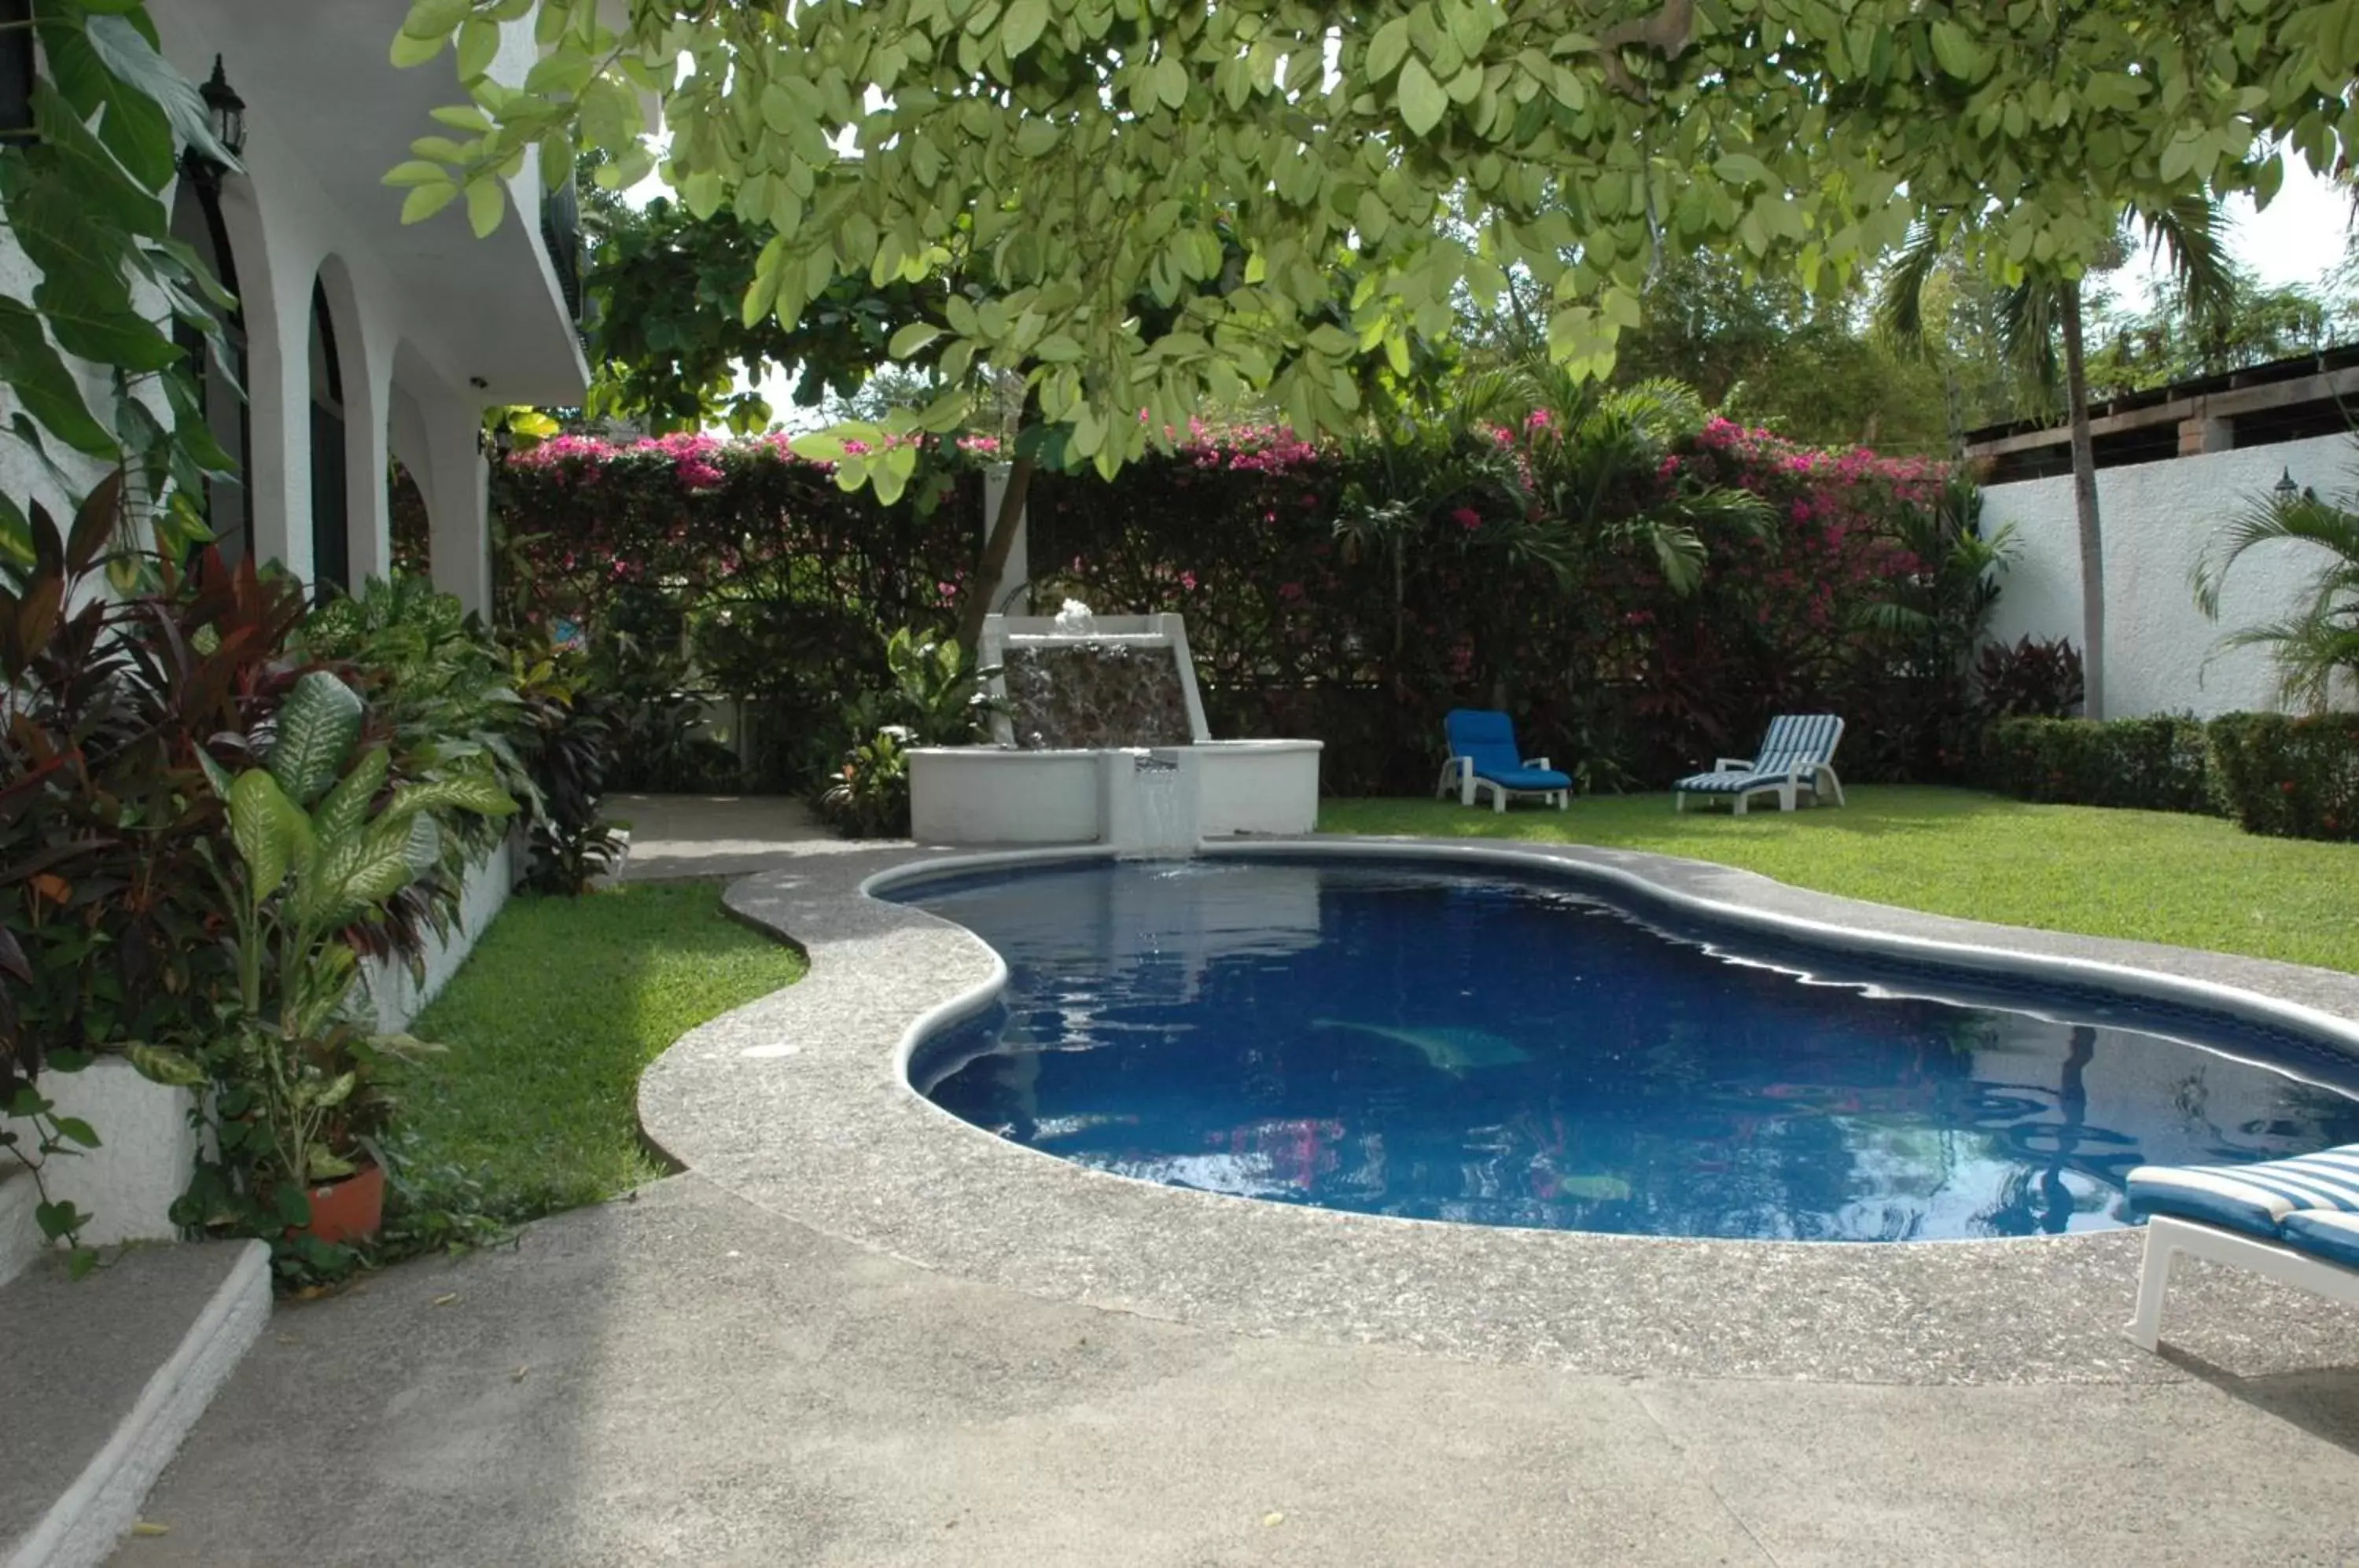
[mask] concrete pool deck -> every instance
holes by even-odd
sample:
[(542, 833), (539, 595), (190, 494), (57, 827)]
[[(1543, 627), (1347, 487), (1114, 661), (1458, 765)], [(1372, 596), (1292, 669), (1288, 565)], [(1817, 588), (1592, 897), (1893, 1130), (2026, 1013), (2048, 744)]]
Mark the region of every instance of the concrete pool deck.
[[(952, 1118), (907, 1086), (898, 1051), (921, 1019), (989, 990), (1001, 970), (996, 955), (962, 927), (860, 894), (872, 875), (943, 856), (907, 845), (816, 856), (734, 883), (724, 897), (740, 918), (802, 943), (812, 961), (806, 980), (684, 1036), (642, 1079), (639, 1109), (647, 1136), (687, 1168), (772, 1213), (927, 1268), (1038, 1295), (1248, 1335), (1290, 1335), (1618, 1376), (1689, 1375), (1910, 1383), (2162, 1382), (2188, 1376), (2120, 1336), (2131, 1311), (2140, 1234), (2133, 1231), (2000, 1241), (1861, 1246), (1675, 1240), (1421, 1223), (1220, 1196), (1113, 1177), (1016, 1146)], [(2359, 977), (2252, 960), (1979, 925), (1823, 897), (1720, 866), (1617, 850), (1419, 844), (1477, 855), (1476, 866), (1520, 856), (1614, 876), (1730, 911), (1821, 921), (1881, 934), (2107, 964), (2120, 973), (2228, 985), (2343, 1019), (2359, 1019)], [(2238, 1272), (2190, 1270), (2172, 1294), (2166, 1338), (2231, 1376), (2264, 1376), (2359, 1362), (2359, 1313)]]
[[(1911, 1563), (2332, 1563), (2359, 1553), (2359, 1316), (2240, 1275), (2184, 1264), (2159, 1358), (2125, 1344), (2136, 1236), (1860, 1247), (1664, 1242), (1413, 1225), (1145, 1187), (1012, 1148), (929, 1107), (900, 1083), (893, 1053), (913, 1018), (994, 970), (975, 940), (914, 911), (856, 898), (867, 875), (927, 852), (812, 844), (734, 828), (721, 802), (681, 813), (698, 834), (668, 857), (659, 801), (635, 834), (633, 874), (764, 867), (732, 891), (739, 914), (788, 932), (812, 954), (809, 979), (689, 1035), (642, 1083), (642, 1116), (691, 1171), (618, 1202), (529, 1225), (515, 1248), (402, 1266), (321, 1303), (285, 1307), (146, 1506), (168, 1534), (125, 1543), (121, 1563), (955, 1563), (962, 1564)], [(2184, 971), (2359, 1019), (2359, 978), (2211, 955), (2009, 931), (2060, 953)], [(1820, 898), (1723, 868), (1671, 861), (1657, 868), (1697, 894), (1947, 941), (1990, 939), (1992, 929)], [(1853, 1276), (1820, 1258), (1864, 1253), (1903, 1262)]]

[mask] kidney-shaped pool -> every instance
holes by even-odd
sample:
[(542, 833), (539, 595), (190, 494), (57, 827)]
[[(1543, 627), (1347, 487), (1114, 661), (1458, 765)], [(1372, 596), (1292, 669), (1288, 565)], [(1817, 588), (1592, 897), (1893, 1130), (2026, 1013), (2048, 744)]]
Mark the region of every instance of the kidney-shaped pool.
[(2073, 989), (2024, 986), (1646, 922), (1565, 883), (1393, 864), (1252, 859), (1065, 865), (923, 880), (884, 895), (963, 924), (1002, 953), (1011, 974), (998, 1004), (920, 1040), (909, 1062), (914, 1086), (957, 1116), (1013, 1140), (1098, 1170), (1211, 1192), (1414, 1218), (1657, 1236), (1864, 1241), (1988, 1237), (2109, 1228), (2125, 1223), (2121, 1179), (2139, 1162), (2259, 1160), (2359, 1138), (2359, 1063), (2321, 1043), (2230, 1018)]

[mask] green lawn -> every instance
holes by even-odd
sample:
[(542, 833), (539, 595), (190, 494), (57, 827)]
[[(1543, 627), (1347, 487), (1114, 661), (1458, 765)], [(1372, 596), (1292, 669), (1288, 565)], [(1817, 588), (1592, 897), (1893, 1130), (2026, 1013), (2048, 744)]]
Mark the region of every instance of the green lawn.
[(1922, 787), (1853, 787), (1848, 808), (1779, 813), (1772, 807), (1736, 820), (1723, 809), (1675, 815), (1669, 795), (1578, 798), (1567, 813), (1518, 805), (1506, 815), (1431, 800), (1334, 800), (1322, 804), (1321, 831), (1367, 834), (1503, 838), (1636, 849), (1736, 866), (1799, 887), (1953, 916), (2044, 929), (2170, 943), (2359, 972), (2359, 846), (2250, 836), (2225, 821), (2197, 816), (2033, 804), (1972, 791)]
[(722, 911), (719, 882), (633, 884), (576, 899), (521, 896), (511, 903), (449, 986), (418, 1020), (413, 1032), (447, 1049), (406, 1071), (397, 1084), (399, 1131), (411, 1142), (408, 1161), (428, 1186), (429, 1202), (451, 1196), (434, 1190), (456, 1180), (481, 1189), (472, 1199), (487, 1214), (512, 1221), (605, 1199), (662, 1173), (640, 1140), (634, 1105), (642, 1070), (685, 1032), (713, 1017), (802, 977), (802, 955), (734, 921)]

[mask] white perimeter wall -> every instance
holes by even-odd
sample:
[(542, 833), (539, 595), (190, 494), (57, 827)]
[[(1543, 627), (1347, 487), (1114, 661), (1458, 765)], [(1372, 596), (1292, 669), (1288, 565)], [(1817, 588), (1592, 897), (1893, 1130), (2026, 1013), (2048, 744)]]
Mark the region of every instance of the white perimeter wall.
[[(2306, 600), (2305, 588), (2326, 556), (2311, 547), (2286, 542), (2257, 548), (2236, 564), (2214, 624), (2195, 609), (2191, 571), (2216, 534), (2254, 495), (2267, 493), (2284, 474), (2330, 497), (2359, 486), (2359, 448), (2349, 436), (2334, 436), (2103, 470), (2098, 475), (2106, 583), (2106, 708), (2109, 718), (2190, 711), (2201, 716), (2275, 707), (2273, 667), (2264, 649), (2215, 650), (2225, 632), (2287, 615)], [(2023, 636), (2082, 642), (2078, 534), (2069, 474), (1993, 486), (1984, 493), (1984, 528), (2014, 525), (2016, 551), (1991, 621), (1990, 637), (2011, 644)]]

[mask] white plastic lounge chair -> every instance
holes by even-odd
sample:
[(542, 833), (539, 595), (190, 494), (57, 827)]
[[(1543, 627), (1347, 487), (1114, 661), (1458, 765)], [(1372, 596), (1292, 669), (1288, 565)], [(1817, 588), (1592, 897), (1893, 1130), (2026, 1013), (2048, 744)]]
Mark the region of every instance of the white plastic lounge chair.
[(1775, 794), (1782, 811), (1795, 811), (1799, 793), (1807, 789), (1815, 804), (1831, 793), (1835, 805), (1845, 801), (1832, 762), (1845, 724), (1837, 714), (1781, 715), (1773, 719), (1757, 757), (1749, 759), (1718, 758), (1712, 771), (1683, 778), (1674, 784), (1675, 811), (1682, 811), (1688, 794), (1732, 800), (1734, 815), (1745, 815), (1749, 800), (1756, 795)]
[(2133, 1213), (2149, 1214), (2136, 1313), (2126, 1331), (2132, 1340), (2149, 1351), (2157, 1346), (2172, 1264), (2180, 1254), (2242, 1268), (2341, 1301), (2359, 1304), (2359, 1143), (2305, 1156), (2243, 1166), (2138, 1167), (2131, 1171), (2125, 1183)]
[(1462, 805), (1474, 806), (1480, 791), (1489, 790), (1495, 813), (1504, 813), (1509, 795), (1538, 796), (1564, 811), (1573, 783), (1569, 775), (1553, 768), (1549, 757), (1522, 758), (1509, 715), (1497, 711), (1456, 709), (1445, 715), (1445, 735), (1450, 753), (1436, 790), (1437, 798), (1456, 791)]

